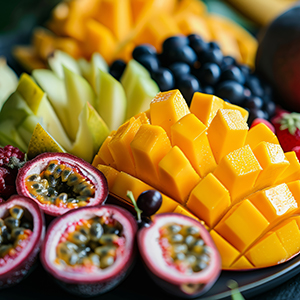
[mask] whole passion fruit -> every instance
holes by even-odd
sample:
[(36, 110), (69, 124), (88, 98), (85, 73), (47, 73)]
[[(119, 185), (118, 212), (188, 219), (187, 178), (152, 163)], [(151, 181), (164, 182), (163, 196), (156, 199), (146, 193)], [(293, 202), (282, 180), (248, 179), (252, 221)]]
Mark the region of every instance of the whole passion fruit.
[(28, 197), (36, 201), (43, 211), (48, 215), (57, 216), (63, 214), (71, 209), (87, 206), (103, 204), (106, 200), (108, 195), (108, 187), (106, 179), (102, 172), (97, 169), (87, 162), (73, 155), (65, 153), (44, 153), (27, 162), (19, 171), (16, 181), (16, 186), (18, 194)]
[(5, 202), (0, 204), (0, 288), (7, 287), (16, 284), (26, 275), (33, 265), (41, 246), (45, 233), (45, 225), (44, 216), (38, 205), (30, 199), (16, 195), (11, 197)]
[(145, 266), (153, 280), (167, 292), (180, 297), (190, 298), (198, 296), (206, 292), (216, 281), (221, 271), (221, 260), (218, 252), (210, 235), (203, 225), (194, 219), (180, 214), (172, 213), (163, 213), (154, 216), (150, 226), (142, 228), (138, 233), (138, 247)]
[(134, 261), (135, 255), (135, 237), (137, 229), (136, 221), (130, 213), (124, 209), (113, 205), (96, 206), (84, 207), (70, 211), (54, 220), (48, 229), (42, 249), (41, 254), (41, 261), (46, 271), (50, 273), (58, 284), (70, 293), (85, 297), (98, 295), (106, 292), (112, 289), (120, 283), (130, 271)]

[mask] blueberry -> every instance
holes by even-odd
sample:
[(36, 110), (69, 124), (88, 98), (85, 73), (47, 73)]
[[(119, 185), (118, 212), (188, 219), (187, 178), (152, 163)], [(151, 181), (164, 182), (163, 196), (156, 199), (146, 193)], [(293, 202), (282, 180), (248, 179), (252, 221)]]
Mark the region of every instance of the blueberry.
[(233, 80), (239, 82), (240, 84), (244, 84), (245, 82), (245, 78), (243, 74), (239, 68), (236, 66), (233, 65), (226, 67), (223, 71), (221, 75), (221, 79), (222, 81), (229, 80)]
[(247, 77), (251, 74), (251, 70), (249, 66), (242, 64), (241, 64), (238, 66), (246, 79), (247, 79)]
[(199, 82), (197, 78), (194, 76), (190, 74), (184, 76), (178, 80), (178, 89), (180, 90), (188, 105), (190, 105), (192, 98), (195, 92), (199, 92), (201, 91), (201, 87)]
[(220, 47), (218, 43), (214, 41), (212, 41), (208, 43), (209, 48), (212, 49), (216, 49), (220, 50)]
[(170, 70), (166, 68), (160, 67), (158, 70), (154, 71), (151, 75), (152, 79), (158, 84), (160, 91), (165, 91), (169, 90), (174, 89), (175, 85), (175, 81), (174, 76)]
[(155, 47), (153, 45), (149, 44), (143, 44), (134, 48), (133, 52), (132, 53), (132, 57), (137, 60), (139, 56), (147, 54), (154, 55), (157, 53)]
[(126, 65), (125, 61), (118, 59), (119, 60), (115, 60), (111, 65), (109, 69), (109, 72), (115, 79), (120, 80), (121, 77), (125, 69)]
[(205, 63), (199, 70), (198, 75), (199, 81), (204, 84), (207, 85), (212, 85), (216, 84), (219, 80), (221, 72), (221, 71), (218, 65), (214, 63)]
[(276, 107), (276, 105), (274, 101), (270, 100), (268, 102), (267, 100), (264, 104), (263, 108), (266, 113), (268, 113), (269, 117), (273, 117), (275, 113)]
[(225, 67), (231, 66), (236, 64), (235, 58), (234, 58), (231, 56), (224, 56), (222, 61), (221, 66), (222, 70), (225, 69), (227, 68)]
[(264, 90), (259, 79), (254, 75), (249, 75), (245, 83), (245, 86), (249, 88), (251, 90), (252, 94), (257, 95), (255, 96), (263, 97), (264, 93)]
[(195, 52), (198, 57), (198, 58), (202, 56), (204, 52), (206, 52), (207, 51), (209, 47), (208, 48), (208, 43), (207, 43), (203, 40), (201, 38), (199, 39), (190, 39), (190, 46)]
[(260, 109), (256, 109), (254, 108), (249, 110), (249, 114), (248, 121), (247, 121), (249, 126), (251, 126), (252, 122), (253, 122), (253, 120), (257, 118), (268, 119), (269, 116), (268, 115), (266, 112)]
[(252, 96), (250, 97), (245, 99), (244, 106), (245, 107), (251, 109), (249, 110), (254, 109), (262, 109), (262, 108), (264, 104), (263, 100), (262, 99), (262, 98), (256, 96)]
[(194, 42), (199, 40), (203, 41), (202, 37), (200, 35), (196, 34), (191, 34), (187, 36), (189, 43), (190, 44)]
[(170, 65), (169, 68), (171, 70), (175, 77), (175, 79), (190, 73), (191, 71), (191, 69), (189, 65), (183, 62), (175, 62)]
[(197, 56), (193, 49), (191, 47), (187, 46), (182, 46), (184, 47), (176, 48), (164, 53), (165, 55), (166, 60), (170, 63), (169, 64), (176, 62), (183, 62), (189, 65), (193, 65), (197, 60)]
[(159, 62), (156, 56), (155, 55), (145, 54), (144, 55), (140, 55), (136, 60), (146, 68), (150, 73), (156, 71), (159, 67)]
[(223, 58), (223, 55), (221, 50), (219, 49), (208, 49), (208, 50), (203, 52), (200, 56), (198, 56), (200, 63), (205, 64), (203, 63), (210, 62), (215, 63), (220, 66), (222, 62)]
[(203, 93), (208, 94), (214, 95), (215, 92), (213, 87), (208, 85), (209, 86), (204, 86), (202, 89), (202, 91)]
[(164, 41), (162, 45), (163, 52), (169, 52), (175, 49), (181, 48), (187, 45), (189, 41), (187, 37), (183, 35), (176, 35), (178, 36), (173, 36), (166, 39)]
[(245, 97), (244, 92), (244, 88), (241, 84), (236, 82), (236, 81), (229, 80), (223, 82), (218, 85), (215, 91), (216, 96), (217, 96), (223, 99), (227, 99), (232, 103), (237, 105), (241, 105)]

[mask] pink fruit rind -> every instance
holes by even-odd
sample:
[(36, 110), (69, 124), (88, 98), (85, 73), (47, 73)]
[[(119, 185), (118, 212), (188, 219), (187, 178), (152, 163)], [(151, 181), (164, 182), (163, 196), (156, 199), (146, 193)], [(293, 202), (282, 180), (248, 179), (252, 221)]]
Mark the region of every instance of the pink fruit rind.
[(6, 202), (0, 204), (0, 219), (4, 215), (7, 210), (16, 205), (23, 207), (31, 214), (33, 221), (33, 232), (29, 238), (29, 242), (25, 244), (24, 248), (19, 252), (17, 256), (12, 259), (7, 260), (7, 262), (0, 265), (0, 288), (10, 286), (18, 283), (28, 272), (33, 265), (36, 259), (45, 235), (45, 222), (43, 213), (37, 204), (30, 199), (18, 195), (14, 195), (9, 198)]
[[(153, 221), (150, 226), (144, 228), (139, 231), (137, 237), (139, 250), (144, 263), (154, 281), (169, 292), (175, 295), (189, 298), (197, 296), (207, 291), (215, 282), (219, 276), (221, 271), (221, 259), (218, 251), (209, 233), (204, 226), (194, 219), (180, 214), (172, 213), (162, 213), (153, 217)], [(199, 272), (192, 275), (184, 274), (169, 266), (163, 256), (162, 250), (158, 242), (159, 234), (159, 228), (168, 223), (174, 223), (172, 222), (184, 225), (187, 224), (195, 226), (200, 229), (200, 233), (206, 244), (211, 247), (211, 261), (207, 268)], [(201, 285), (200, 289), (190, 293), (182, 288), (186, 285)]]
[(87, 206), (97, 205), (105, 203), (108, 196), (108, 187), (106, 178), (103, 173), (93, 166), (84, 160), (73, 155), (66, 153), (44, 153), (39, 155), (33, 159), (25, 163), (25, 164), (19, 171), (16, 180), (16, 185), (17, 193), (26, 197), (30, 198), (35, 201), (46, 214), (54, 216), (58, 216), (63, 214), (70, 210), (70, 208), (64, 207), (60, 207), (53, 205), (43, 204), (39, 201), (30, 195), (29, 191), (27, 190), (25, 182), (27, 177), (33, 174), (40, 174), (43, 169), (45, 169), (49, 161), (57, 159), (60, 161), (80, 170), (81, 173), (94, 184), (95, 188), (95, 195), (91, 199)]
[[(41, 262), (46, 271), (51, 274), (58, 283), (69, 292), (79, 295), (90, 296), (101, 294), (110, 290), (120, 283), (126, 277), (134, 263), (136, 250), (135, 243), (135, 238), (137, 230), (137, 224), (131, 213), (120, 207), (108, 204), (103, 205), (84, 207), (69, 211), (53, 220), (48, 229), (41, 251), (40, 256)], [(120, 222), (124, 228), (123, 235), (125, 239), (125, 243), (117, 253), (117, 257), (113, 265), (105, 269), (98, 269), (88, 273), (81, 270), (77, 272), (71, 269), (65, 269), (61, 266), (55, 263), (56, 253), (56, 247), (61, 237), (68, 227), (78, 221), (84, 219), (90, 219), (96, 216), (101, 216), (108, 215)]]

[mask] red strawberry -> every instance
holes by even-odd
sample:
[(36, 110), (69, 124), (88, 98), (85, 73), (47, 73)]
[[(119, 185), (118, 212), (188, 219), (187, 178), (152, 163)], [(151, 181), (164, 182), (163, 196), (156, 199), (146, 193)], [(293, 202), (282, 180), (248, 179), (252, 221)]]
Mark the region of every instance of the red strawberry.
[(293, 149), (291, 150), (295, 152), (298, 159), (300, 162), (300, 146), (297, 146), (293, 148)]
[(271, 119), (271, 121), (275, 128), (275, 132), (282, 147), (285, 152), (290, 151), (295, 147), (300, 145), (300, 114), (295, 112), (286, 112), (278, 115), (277, 115)]
[(255, 118), (251, 124), (250, 128), (251, 128), (260, 123), (262, 123), (266, 125), (268, 127), (269, 127), (272, 132), (275, 133), (275, 128), (272, 123), (271, 123), (265, 119), (261, 118), (256, 118), (256, 120)]

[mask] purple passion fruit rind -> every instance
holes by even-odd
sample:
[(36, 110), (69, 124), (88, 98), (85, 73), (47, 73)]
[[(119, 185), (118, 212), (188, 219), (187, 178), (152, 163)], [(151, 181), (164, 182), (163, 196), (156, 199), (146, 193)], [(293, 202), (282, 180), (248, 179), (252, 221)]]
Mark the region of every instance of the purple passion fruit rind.
[[(114, 205), (101, 205), (97, 206), (84, 207), (72, 210), (61, 216), (56, 218), (49, 226), (42, 248), (40, 256), (41, 262), (45, 269), (63, 289), (73, 294), (86, 297), (99, 295), (109, 291), (118, 285), (129, 273), (135, 260), (136, 247), (135, 246), (135, 238), (137, 230), (137, 224), (132, 214), (124, 209)], [(101, 223), (104, 229), (100, 235), (105, 236), (105, 226), (111, 224), (116, 224), (119, 228), (116, 240), (114, 238), (103, 245), (96, 233), (91, 230), (97, 222)], [(83, 227), (87, 227), (88, 241), (79, 238), (89, 250), (83, 259), (80, 258), (74, 261), (72, 256), (78, 248), (73, 238), (75, 232), (84, 232)], [(110, 244), (114, 250), (114, 259), (112, 264), (103, 267), (95, 262), (94, 257), (104, 248)], [(59, 251), (67, 244), (69, 248), (76, 249), (71, 253), (64, 256), (65, 251)], [(96, 239), (99, 245), (94, 246)]]
[(98, 205), (105, 203), (108, 195), (108, 188), (107, 181), (103, 173), (84, 160), (70, 154), (64, 153), (43, 153), (26, 163), (20, 170), (17, 177), (16, 184), (18, 194), (28, 197), (34, 200), (47, 215), (58, 216), (63, 214), (71, 209), (86, 206)]
[[(3, 247), (1, 252), (0, 261), (0, 288), (8, 287), (17, 284), (29, 271), (35, 262), (45, 235), (45, 225), (44, 214), (36, 203), (30, 199), (17, 195), (13, 195), (5, 202), (0, 204), (0, 220), (2, 224), (1, 229), (0, 227), (2, 242), (1, 247)], [(15, 220), (17, 219), (16, 223), (19, 224), (18, 229), (22, 231), (17, 233), (8, 225), (13, 218), (10, 214), (11, 209), (16, 208), (23, 210), (22, 217), (26, 221), (21, 221), (21, 215), (17, 216)], [(8, 244), (11, 251), (5, 251), (4, 247), (8, 247)], [(30, 229), (25, 229), (25, 222), (29, 225)], [(10, 244), (12, 239), (14, 239), (14, 244)], [(3, 238), (5, 229), (6, 237)], [(17, 237), (22, 235), (23, 239)], [(10, 238), (6, 238), (8, 234)], [(24, 234), (24, 231), (29, 234)]]
[(138, 248), (147, 270), (154, 281), (167, 292), (180, 297), (191, 298), (198, 296), (208, 291), (218, 278), (221, 271), (221, 261), (220, 256), (209, 233), (202, 224), (191, 218), (180, 214), (172, 213), (163, 213), (153, 217), (153, 221), (149, 227), (145, 227), (138, 232)]

